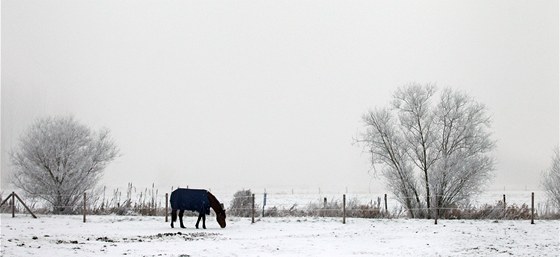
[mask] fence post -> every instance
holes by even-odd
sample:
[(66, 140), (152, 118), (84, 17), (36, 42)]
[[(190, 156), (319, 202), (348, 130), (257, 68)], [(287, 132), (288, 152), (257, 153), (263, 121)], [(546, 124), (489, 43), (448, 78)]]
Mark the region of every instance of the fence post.
[(346, 196), (347, 195), (343, 194), (343, 224), (346, 224), (346, 206), (345, 208), (346, 204)]
[(252, 194), (252, 223), (255, 223), (255, 194)]
[(165, 222), (168, 222), (168, 203), (169, 205), (168, 197), (168, 193), (166, 193), (165, 196)]
[(321, 216), (324, 217), (328, 214), (326, 214), (327, 212), (327, 199), (325, 196), (323, 199), (323, 209), (321, 213)]
[(384, 199), (385, 213), (388, 218), (388, 214), (387, 199), (387, 194), (384, 194)]
[(12, 209), (12, 218), (16, 217), (15, 216), (15, 192), (12, 192), (11, 197), (12, 197), (11, 201)]
[(83, 223), (86, 223), (86, 212), (87, 214), (86, 205), (86, 192), (84, 192), (83, 197)]
[(437, 225), (438, 223), (439, 210), (438, 205), (438, 200), (436, 195), (435, 198), (434, 202), (433, 200), (434, 215), (435, 219), (434, 220), (434, 224)]
[(503, 203), (504, 219), (508, 218), (507, 217), (507, 209), (506, 200), (506, 196), (507, 195), (503, 194)]
[(532, 192), (531, 197), (531, 224), (535, 224), (534, 221), (534, 192)]
[(7, 195), (9, 196), (0, 203), (0, 207), (6, 203), (10, 198), (12, 195), (10, 194), (11, 195)]
[(13, 197), (18, 199), (25, 209), (31, 214), (33, 218), (37, 218), (35, 214), (33, 214), (33, 212), (31, 210), (23, 201), (17, 194), (13, 193)]
[(263, 200), (262, 217), (264, 218), (265, 214), (265, 208), (267, 200), (267, 194), (265, 191), (264, 195)]

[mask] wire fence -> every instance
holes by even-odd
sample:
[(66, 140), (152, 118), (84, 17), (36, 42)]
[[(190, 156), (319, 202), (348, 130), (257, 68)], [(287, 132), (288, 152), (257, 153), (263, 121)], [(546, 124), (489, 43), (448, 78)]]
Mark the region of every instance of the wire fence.
[[(151, 188), (139, 189), (129, 184), (126, 190), (119, 189), (109, 190), (105, 187), (95, 190), (86, 192), (83, 196), (79, 194), (19, 194), (25, 196), (25, 205), (29, 206), (32, 211), (41, 214), (80, 214), (85, 213), (97, 215), (113, 214), (120, 215), (132, 215), (161, 216), (165, 215), (165, 201), (159, 191), (153, 184)], [(4, 213), (13, 210), (17, 213), (21, 212), (23, 207), (22, 203), (17, 202), (13, 207), (10, 203), (0, 206), (0, 212)], [(0, 199), (5, 199), (6, 193), (0, 191)]]
[[(241, 207), (237, 206), (230, 207), (230, 211), (234, 213), (243, 212), (245, 217), (252, 211), (256, 217), (302, 216), (345, 217), (372, 218), (394, 218), (411, 217), (413, 212), (415, 218), (474, 219), (524, 219), (528, 220), (537, 218), (544, 219), (560, 219), (560, 211), (545, 199), (535, 203), (534, 193), (526, 193), (524, 199), (516, 199), (510, 203), (506, 203), (506, 195), (501, 199), (485, 203), (474, 204), (470, 203), (459, 204), (442, 207), (435, 205), (428, 207), (424, 203), (414, 208), (407, 208), (401, 203), (402, 199), (385, 195), (364, 202), (362, 198), (344, 194), (327, 199), (316, 200), (300, 206), (296, 203), (291, 205), (279, 204), (268, 205), (267, 200), (268, 194), (254, 195), (256, 208), (246, 205)], [(443, 196), (434, 196), (434, 203), (437, 198)], [(254, 196), (243, 196), (248, 199)], [(259, 199), (263, 200), (259, 206)]]
[[(254, 193), (249, 190), (241, 190), (232, 195), (217, 195), (224, 203), (227, 215), (231, 217), (243, 217), (252, 219), (252, 221), (269, 217), (323, 217), (350, 218), (400, 218), (407, 217), (424, 218), (445, 219), (560, 219), (560, 211), (546, 200), (545, 196), (541, 194), (536, 196), (539, 201), (535, 202), (535, 196), (528, 192), (517, 196), (508, 203), (505, 193), (501, 198), (488, 201), (441, 207), (433, 206), (428, 207), (422, 204), (413, 208), (407, 208), (400, 202), (403, 200), (387, 194), (378, 195), (370, 194), (317, 194)], [(130, 185), (126, 191), (114, 190), (109, 193), (105, 190), (88, 193), (78, 197), (66, 195), (60, 196), (75, 199), (71, 204), (60, 204), (56, 205), (45, 201), (46, 195), (25, 195), (25, 203), (32, 212), (39, 214), (83, 214), (92, 215), (103, 215), (107, 214), (126, 215), (163, 216), (167, 217), (171, 212), (168, 202), (168, 193), (163, 194), (153, 187), (148, 189), (138, 190)], [(26, 212), (24, 204), (17, 201), (7, 201), (0, 209), (1, 213), (22, 213)], [(7, 199), (7, 195), (3, 191), (0, 195), (1, 200)], [(197, 214), (190, 212), (184, 212), (188, 216), (196, 216)]]

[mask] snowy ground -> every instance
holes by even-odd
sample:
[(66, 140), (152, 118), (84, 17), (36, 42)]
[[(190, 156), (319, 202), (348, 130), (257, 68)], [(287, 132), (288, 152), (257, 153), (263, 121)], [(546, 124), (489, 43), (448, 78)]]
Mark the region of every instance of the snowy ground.
[[(392, 220), (372, 219), (348, 219), (344, 226), (339, 218), (266, 218), (251, 224), (249, 219), (229, 218), (227, 228), (221, 230), (212, 217), (207, 221), (208, 230), (184, 229), (171, 229), (162, 217), (120, 216), (88, 216), (87, 223), (82, 223), (82, 216), (40, 216), (37, 220), (21, 214), (12, 219), (10, 214), (1, 214), (1, 256), (8, 256), (149, 256), (560, 256), (560, 221), (538, 221), (532, 226), (529, 221), (502, 221), (440, 220), (440, 225), (434, 225), (432, 220), (419, 220), (397, 219)], [(195, 218), (186, 218), (186, 225), (194, 226)]]

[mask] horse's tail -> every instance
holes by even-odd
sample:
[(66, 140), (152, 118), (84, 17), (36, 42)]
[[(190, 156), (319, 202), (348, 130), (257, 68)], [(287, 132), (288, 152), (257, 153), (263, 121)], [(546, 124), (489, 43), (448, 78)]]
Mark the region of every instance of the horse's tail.
[(172, 222), (172, 223), (176, 221), (177, 219), (177, 208), (178, 210), (177, 202), (177, 198), (176, 200), (177, 194), (176, 190), (172, 192), (170, 196), (170, 203), (172, 210), (171, 214)]

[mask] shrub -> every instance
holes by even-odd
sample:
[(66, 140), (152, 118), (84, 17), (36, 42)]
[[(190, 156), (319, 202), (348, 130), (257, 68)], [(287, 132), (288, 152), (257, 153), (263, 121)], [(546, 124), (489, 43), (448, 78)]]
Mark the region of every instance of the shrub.
[[(515, 204), (504, 207), (503, 201), (499, 201), (493, 205), (489, 204), (485, 204), (479, 207), (468, 206), (460, 208), (456, 207), (450, 210), (446, 210), (445, 212), (440, 212), (440, 218), (451, 219), (515, 219), (513, 220), (522, 219), (531, 219), (531, 210), (526, 203), (519, 206)], [(535, 211), (535, 218), (537, 218), (537, 214)]]
[[(235, 193), (233, 199), (230, 204), (229, 211), (228, 209), (228, 214), (232, 216), (247, 217), (251, 217), (252, 213), (252, 194), (251, 190), (240, 190)], [(255, 209), (259, 209), (257, 205), (255, 205)]]

